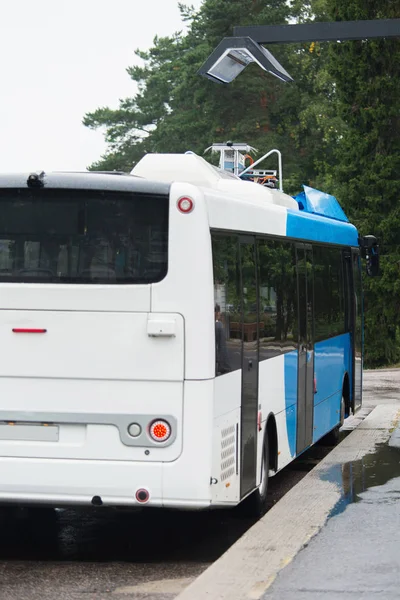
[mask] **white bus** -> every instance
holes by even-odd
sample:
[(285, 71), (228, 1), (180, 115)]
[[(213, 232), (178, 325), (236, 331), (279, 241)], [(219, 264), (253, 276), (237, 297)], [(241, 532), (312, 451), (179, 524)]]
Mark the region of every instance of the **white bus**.
[(358, 234), (351, 224), (306, 212), (294, 198), (218, 170), (194, 154), (180, 155), (147, 155), (130, 174), (64, 173), (0, 176), (0, 503), (16, 504), (122, 506), (148, 506), (199, 509), (234, 506), (247, 498), (248, 508), (259, 515), (264, 510), (268, 479), (325, 434), (335, 437), (345, 415), (361, 404), (361, 301)]

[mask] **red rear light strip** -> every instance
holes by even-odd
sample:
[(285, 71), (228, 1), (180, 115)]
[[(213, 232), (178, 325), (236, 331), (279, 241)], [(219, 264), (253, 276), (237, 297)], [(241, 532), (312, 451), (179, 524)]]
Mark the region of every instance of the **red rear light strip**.
[(42, 334), (47, 332), (47, 330), (46, 329), (42, 329), (22, 328), (13, 328), (12, 331), (14, 333), (29, 333)]

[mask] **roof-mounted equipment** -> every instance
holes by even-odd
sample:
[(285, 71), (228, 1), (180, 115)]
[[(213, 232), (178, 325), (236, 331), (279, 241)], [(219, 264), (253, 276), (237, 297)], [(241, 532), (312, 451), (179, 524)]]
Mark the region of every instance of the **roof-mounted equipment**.
[[(276, 149), (270, 150), (255, 162), (249, 153), (258, 151), (247, 143), (238, 143), (229, 141), (225, 143), (215, 143), (204, 151), (219, 152), (220, 156), (219, 165), (219, 169), (232, 173), (245, 181), (252, 181), (271, 188), (278, 188), (283, 193), (282, 176), (282, 159), (281, 152)], [(274, 170), (254, 169), (258, 165), (272, 154), (277, 154), (278, 158), (278, 171)], [(250, 160), (250, 165), (246, 168), (246, 160)]]

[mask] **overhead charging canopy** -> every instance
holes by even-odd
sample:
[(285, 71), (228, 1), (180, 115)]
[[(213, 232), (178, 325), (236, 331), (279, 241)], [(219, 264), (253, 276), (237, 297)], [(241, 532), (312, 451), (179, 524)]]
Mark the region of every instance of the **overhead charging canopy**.
[(249, 37), (228, 37), (223, 39), (199, 70), (199, 73), (215, 82), (227, 84), (231, 82), (251, 63), (256, 63), (265, 71), (286, 82), (294, 80), (267, 49), (255, 42)]
[(285, 82), (293, 80), (287, 72), (262, 44), (277, 43), (291, 43), (325, 41), (363, 40), (383, 37), (388, 38), (400, 36), (400, 18), (384, 19), (349, 21), (317, 22), (297, 24), (249, 26), (234, 28), (235, 37), (224, 38), (200, 69), (198, 73), (218, 83), (231, 83), (250, 63), (255, 62), (263, 69)]

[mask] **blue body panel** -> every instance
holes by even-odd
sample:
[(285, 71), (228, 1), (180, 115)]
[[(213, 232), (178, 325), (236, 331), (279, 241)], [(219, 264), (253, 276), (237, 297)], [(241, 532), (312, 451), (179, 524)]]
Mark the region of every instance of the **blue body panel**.
[[(317, 343), (314, 347), (314, 372), (316, 379), (316, 392), (314, 396), (313, 433), (313, 444), (337, 426), (340, 420), (340, 407), (344, 377), (346, 372), (351, 379), (352, 360), (351, 349), (351, 337), (349, 332)], [(290, 452), (292, 457), (296, 457), (297, 414), (298, 351), (287, 353), (284, 358), (286, 427)]]
[(296, 453), (297, 418), (297, 390), (298, 368), (298, 353), (297, 350), (284, 355), (285, 398), (286, 422), (287, 434), (291, 456), (294, 457)]
[(342, 394), (343, 382), (346, 371), (350, 378), (351, 368), (351, 341), (350, 334), (347, 333), (315, 344), (315, 358), (314, 369), (317, 387), (317, 392), (314, 396), (314, 425), (313, 442), (315, 442), (339, 424), (340, 416), (340, 405)]
[[(344, 376), (347, 372), (351, 383), (352, 380), (351, 337), (349, 333), (315, 343), (314, 370), (318, 391), (314, 394), (313, 435), (313, 444), (337, 426), (340, 420), (340, 408)], [(286, 236), (305, 242), (309, 241), (350, 247), (359, 247), (359, 237), (356, 227), (349, 223), (336, 198), (304, 186), (304, 192), (296, 198), (303, 209), (298, 211), (287, 209)], [(292, 456), (296, 456), (297, 416), (297, 382), (298, 376), (297, 351), (285, 355), (285, 388), (286, 422), (290, 452)]]
[(318, 215), (287, 209), (287, 228), (286, 233), (288, 237), (319, 242), (358, 247), (358, 233), (356, 227), (352, 224), (332, 219), (328, 219)]

